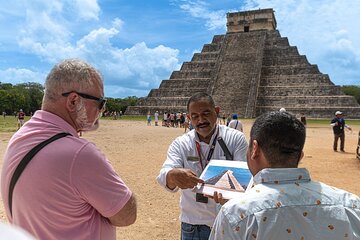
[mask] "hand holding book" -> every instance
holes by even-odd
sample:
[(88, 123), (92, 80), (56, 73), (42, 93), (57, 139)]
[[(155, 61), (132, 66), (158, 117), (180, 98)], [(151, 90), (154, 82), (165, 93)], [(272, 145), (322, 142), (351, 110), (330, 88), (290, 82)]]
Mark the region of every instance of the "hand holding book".
[[(223, 160), (211, 160), (201, 175), (199, 179), (203, 179), (205, 183), (197, 185), (194, 189), (195, 192), (204, 194), (212, 197), (216, 201), (218, 200), (220, 203), (224, 201), (224, 199), (229, 199), (241, 196), (248, 186), (252, 178), (251, 174), (247, 166), (246, 162)], [(214, 195), (215, 191), (217, 194)]]

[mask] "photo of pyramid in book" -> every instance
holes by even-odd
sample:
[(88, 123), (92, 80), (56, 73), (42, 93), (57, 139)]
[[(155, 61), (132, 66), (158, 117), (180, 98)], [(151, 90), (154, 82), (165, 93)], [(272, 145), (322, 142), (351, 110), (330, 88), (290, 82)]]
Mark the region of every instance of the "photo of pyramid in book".
[(246, 189), (250, 179), (251, 175), (248, 169), (237, 168), (233, 168), (218, 166), (209, 166), (205, 175), (201, 177), (205, 181), (205, 185), (211, 185), (211, 187), (215, 187), (221, 189), (232, 191), (244, 192)]

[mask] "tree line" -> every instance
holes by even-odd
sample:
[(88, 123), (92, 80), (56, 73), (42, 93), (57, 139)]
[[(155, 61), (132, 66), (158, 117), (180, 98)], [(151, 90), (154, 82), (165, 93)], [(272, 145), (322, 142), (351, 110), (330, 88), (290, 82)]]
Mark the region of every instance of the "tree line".
[(358, 103), (360, 104), (360, 86), (349, 85), (347, 86), (342, 86), (341, 89), (346, 95), (349, 95), (354, 96)]
[[(13, 85), (9, 83), (4, 83), (0, 82), (0, 109), (1, 113), (5, 111), (7, 115), (11, 115), (20, 110), (21, 108), (28, 116), (31, 113), (33, 113), (41, 108), (42, 99), (44, 94), (44, 88), (42, 84), (36, 83), (25, 83)], [(116, 111), (117, 112), (123, 111), (123, 114), (128, 106), (135, 106), (138, 100), (138, 98), (134, 96), (130, 96), (123, 99), (119, 98), (107, 98), (106, 111), (112, 112)]]
[[(22, 109), (28, 116), (31, 112), (32, 113), (41, 108), (42, 99), (44, 92), (44, 88), (42, 84), (32, 82), (13, 85), (9, 83), (0, 83), (0, 111), (10, 115)], [(107, 98), (106, 110), (110, 112), (125, 112), (128, 106), (135, 106), (139, 98), (134, 96), (130, 96), (123, 99), (119, 98)], [(342, 86), (341, 89), (346, 95), (350, 95), (355, 97), (358, 103), (360, 104), (360, 86), (348, 85), (350, 86)]]

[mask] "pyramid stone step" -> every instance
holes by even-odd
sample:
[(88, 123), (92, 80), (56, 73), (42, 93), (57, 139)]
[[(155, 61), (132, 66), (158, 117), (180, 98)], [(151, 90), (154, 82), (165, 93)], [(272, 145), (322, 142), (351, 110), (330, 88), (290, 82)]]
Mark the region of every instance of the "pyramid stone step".
[(291, 67), (287, 66), (263, 66), (262, 70), (262, 74), (265, 75), (274, 75), (272, 76), (279, 75), (288, 75), (307, 74), (316, 74), (320, 73), (318, 68), (317, 65), (309, 65), (307, 66), (295, 66)]
[(261, 86), (259, 87), (258, 96), (306, 96), (310, 95), (315, 96), (325, 96), (338, 95), (342, 94), (341, 89), (339, 86), (329, 85), (324, 85), (319, 88), (312, 86), (301, 85), (295, 86), (286, 86), (282, 85), (280, 86)]
[(176, 97), (173, 96), (169, 97), (148, 97), (147, 96), (146, 101), (141, 101), (137, 104), (140, 106), (179, 106), (186, 106), (188, 100), (191, 95), (184, 95), (186, 96)]
[(193, 56), (191, 61), (193, 62), (194, 61), (216, 61), (219, 56), (219, 52), (207, 52), (205, 53), (195, 53)]
[(170, 88), (168, 89), (187, 88), (192, 88), (198, 86), (208, 86), (210, 82), (210, 79), (204, 78), (202, 79), (190, 79), (192, 80), (185, 79), (167, 80), (163, 80), (160, 85), (159, 89), (165, 89)]
[(201, 92), (207, 92), (207, 86), (204, 87), (200, 87), (186, 88), (166, 89), (152, 89), (148, 95), (148, 97), (164, 97), (183, 96), (191, 96), (196, 93)]
[(276, 48), (280, 49), (282, 48), (286, 48), (290, 46), (289, 43), (288, 38), (284, 37), (285, 38), (275, 38), (271, 39), (267, 38), (267, 40), (265, 44), (265, 49), (271, 49)]
[(175, 79), (179, 78), (184, 79), (201, 78), (211, 78), (212, 71), (211, 70), (207, 70), (205, 71), (200, 71), (202, 72), (196, 71), (173, 71), (173, 72), (170, 77), (170, 79)]
[(269, 66), (288, 65), (310, 65), (306, 57), (307, 56), (301, 55), (297, 56), (293, 56), (281, 57), (272, 57), (274, 58), (265, 57), (263, 61), (263, 65), (265, 66)]
[(265, 48), (264, 51), (264, 56), (267, 57), (271, 58), (274, 57), (281, 57), (295, 55), (293, 56), (298, 56), (299, 54), (297, 47), (289, 46), (290, 47), (282, 48)]
[(212, 40), (212, 43), (215, 44), (221, 44), (224, 39), (225, 35), (215, 35)]
[(320, 85), (325, 85), (332, 84), (327, 74), (298, 74), (296, 75), (279, 75), (273, 76), (275, 75), (267, 76), (262, 76), (261, 83), (260, 87), (261, 86), (272, 86), (287, 85), (285, 86), (294, 85), (300, 85), (300, 84), (313, 86)]
[(193, 70), (200, 71), (206, 71), (210, 70), (214, 68), (216, 64), (216, 61), (208, 61), (206, 62), (185, 62), (183, 63), (181, 68), (180, 71), (195, 71)]
[(282, 38), (280, 32), (278, 30), (275, 30), (271, 31), (267, 31), (267, 41), (270, 40), (278, 39)]
[(203, 53), (208, 52), (216, 52), (220, 50), (220, 46), (221, 46), (220, 44), (216, 44), (210, 43), (212, 44), (205, 44), (203, 47), (201, 52)]

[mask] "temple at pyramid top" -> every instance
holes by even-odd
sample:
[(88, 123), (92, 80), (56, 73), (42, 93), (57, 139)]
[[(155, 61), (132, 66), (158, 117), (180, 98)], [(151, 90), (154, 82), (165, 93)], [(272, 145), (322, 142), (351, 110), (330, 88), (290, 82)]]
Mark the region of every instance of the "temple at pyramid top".
[(267, 111), (274, 111), (284, 108), (289, 112), (295, 114), (303, 113), (312, 118), (333, 118), (335, 111), (342, 111), (349, 118), (360, 118), (360, 107), (355, 98), (344, 94), (339, 86), (334, 85), (329, 76), (321, 72), (316, 64), (309, 63), (305, 55), (299, 54), (297, 47), (290, 45), (287, 37), (282, 37), (277, 29), (277, 25), (273, 9), (261, 9), (227, 14), (227, 32), (222, 35), (215, 35), (210, 43), (204, 44), (200, 53), (195, 53), (190, 61), (183, 63), (180, 69), (173, 71), (169, 79), (163, 80), (158, 89), (152, 89), (146, 97), (139, 99), (137, 106), (128, 107), (125, 114), (134, 115), (146, 115), (149, 111), (152, 115), (156, 111), (163, 112), (187, 112), (186, 107), (188, 98), (197, 92), (206, 92), (213, 96), (216, 105), (220, 106), (221, 112), (227, 114), (237, 113), (240, 118), (254, 118)]
[(273, 9), (264, 9), (260, 10), (256, 10), (248, 11), (241, 12), (227, 13), (227, 33), (242, 32), (247, 32), (257, 30), (275, 30), (277, 25), (276, 26), (276, 21)]

